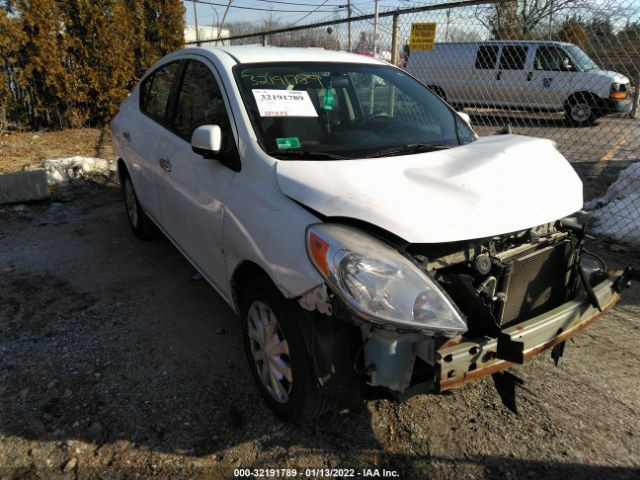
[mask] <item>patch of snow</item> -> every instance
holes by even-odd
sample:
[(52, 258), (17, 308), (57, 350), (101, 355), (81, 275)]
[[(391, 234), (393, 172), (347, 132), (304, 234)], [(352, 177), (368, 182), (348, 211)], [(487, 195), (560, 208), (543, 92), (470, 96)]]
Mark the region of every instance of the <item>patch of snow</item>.
[(115, 178), (116, 170), (115, 162), (93, 157), (74, 156), (72, 157), (46, 160), (42, 163), (47, 175), (47, 182), (49, 186), (63, 185), (76, 180), (94, 179), (98, 177), (109, 179)]
[(631, 165), (621, 172), (618, 179), (612, 184), (604, 195), (585, 204), (585, 209), (593, 223), (592, 232), (598, 234), (603, 235), (620, 242), (640, 247), (640, 161)]

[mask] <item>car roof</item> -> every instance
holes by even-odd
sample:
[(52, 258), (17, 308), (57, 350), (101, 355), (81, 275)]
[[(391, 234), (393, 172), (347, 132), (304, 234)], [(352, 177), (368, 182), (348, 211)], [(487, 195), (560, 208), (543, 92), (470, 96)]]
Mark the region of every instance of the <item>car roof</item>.
[(333, 62), (348, 63), (381, 64), (385, 65), (387, 63), (367, 56), (345, 52), (328, 50), (313, 47), (307, 48), (267, 47), (251, 45), (239, 46), (199, 47), (190, 50), (204, 50), (219, 56), (222, 54), (230, 55), (237, 63), (257, 63), (280, 62)]

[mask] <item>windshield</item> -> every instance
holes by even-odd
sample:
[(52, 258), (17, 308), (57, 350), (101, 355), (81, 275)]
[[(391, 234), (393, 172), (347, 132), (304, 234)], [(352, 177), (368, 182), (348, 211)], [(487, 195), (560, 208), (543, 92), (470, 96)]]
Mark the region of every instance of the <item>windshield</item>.
[(284, 159), (332, 160), (342, 158), (361, 158), (378, 154), (384, 150), (390, 155), (409, 154), (461, 145), (475, 140), (475, 133), (458, 115), (423, 85), (399, 69), (385, 66), (335, 63), (286, 63), (244, 65), (235, 68), (236, 78), (258, 139), (263, 149), (272, 156)]
[(585, 71), (599, 69), (599, 66), (581, 49), (575, 45), (571, 45), (565, 47), (573, 57), (578, 67)]

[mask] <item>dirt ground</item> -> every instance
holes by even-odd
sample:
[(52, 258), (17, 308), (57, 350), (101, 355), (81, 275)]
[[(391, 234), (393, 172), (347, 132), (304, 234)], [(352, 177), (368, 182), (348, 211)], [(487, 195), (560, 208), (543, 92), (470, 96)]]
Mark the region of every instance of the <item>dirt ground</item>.
[(108, 129), (83, 128), (60, 131), (23, 132), (0, 134), (0, 174), (39, 166), (43, 160), (49, 159), (69, 157), (78, 155), (90, 157), (97, 157), (109, 160), (113, 157), (110, 134)]
[[(616, 308), (570, 342), (557, 369), (546, 352), (516, 371), (527, 382), (518, 394), (519, 415), (512, 414), (501, 404), (490, 379), (477, 382), (448, 395), (421, 395), (401, 405), (385, 400), (369, 401), (356, 408), (331, 414), (312, 424), (295, 427), (278, 422), (261, 401), (245, 364), (238, 319), (207, 283), (194, 279), (194, 270), (166, 238), (140, 243), (130, 232), (117, 186), (85, 185), (57, 193), (51, 201), (23, 206), (0, 206), (0, 479), (234, 478), (233, 468), (355, 468), (356, 475), (368, 468), (386, 468), (404, 479), (640, 479), (640, 286), (633, 287)], [(639, 255), (595, 245), (613, 265), (640, 265)]]

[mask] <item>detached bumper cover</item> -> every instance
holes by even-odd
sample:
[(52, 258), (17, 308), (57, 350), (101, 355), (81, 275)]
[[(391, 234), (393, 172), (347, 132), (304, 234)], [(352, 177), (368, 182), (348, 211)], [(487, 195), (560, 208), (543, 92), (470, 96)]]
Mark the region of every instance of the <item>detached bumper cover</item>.
[[(593, 288), (595, 294), (598, 298), (603, 311), (594, 308), (586, 295), (579, 297), (537, 317), (506, 329), (502, 332), (508, 335), (512, 341), (524, 343), (524, 356), (525, 360), (568, 339), (589, 325), (617, 303), (620, 297), (616, 289), (616, 283), (620, 277), (613, 275)], [(437, 391), (444, 391), (460, 386), (466, 383), (508, 368), (515, 363), (495, 357), (498, 345), (497, 339), (487, 337), (471, 340), (458, 337), (447, 342), (439, 348), (436, 355), (437, 371)]]

